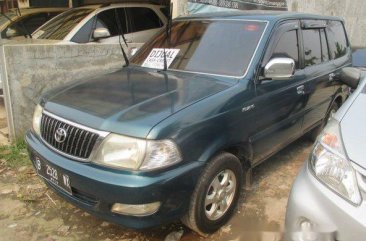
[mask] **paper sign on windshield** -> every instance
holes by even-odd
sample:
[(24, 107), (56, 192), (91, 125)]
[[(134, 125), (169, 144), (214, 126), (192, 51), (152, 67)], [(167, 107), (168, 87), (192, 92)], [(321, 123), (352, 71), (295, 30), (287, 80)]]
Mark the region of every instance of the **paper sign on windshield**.
[(150, 53), (148, 57), (147, 57), (142, 65), (142, 67), (152, 68), (159, 69), (164, 69), (164, 51), (165, 49), (166, 60), (168, 69), (178, 54), (180, 50), (181, 49), (168, 49), (158, 48), (154, 48)]

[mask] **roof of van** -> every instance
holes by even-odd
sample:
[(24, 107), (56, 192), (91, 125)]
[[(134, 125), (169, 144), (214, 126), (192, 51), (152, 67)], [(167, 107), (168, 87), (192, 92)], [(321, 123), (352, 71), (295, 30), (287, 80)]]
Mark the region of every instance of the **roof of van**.
[(189, 15), (177, 18), (180, 19), (198, 19), (202, 18), (215, 19), (247, 19), (254, 20), (275, 21), (285, 19), (308, 19), (331, 20), (339, 20), (343, 21), (343, 19), (339, 17), (330, 16), (326, 16), (303, 13), (284, 11), (279, 11), (257, 10), (250, 10), (246, 11), (225, 11), (221, 12), (203, 13)]

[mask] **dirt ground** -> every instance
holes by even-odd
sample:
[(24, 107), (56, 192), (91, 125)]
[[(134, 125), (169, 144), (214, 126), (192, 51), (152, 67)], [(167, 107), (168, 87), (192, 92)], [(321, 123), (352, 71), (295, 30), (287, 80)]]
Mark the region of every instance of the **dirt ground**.
[(311, 143), (304, 138), (294, 143), (272, 158), (268, 160), (254, 170), (254, 181), (253, 190), (246, 193), (245, 200), (240, 203), (238, 211), (228, 224), (216, 233), (207, 237), (201, 237), (186, 228), (179, 222), (166, 226), (140, 232), (124, 228), (93, 217), (81, 210), (65, 202), (45, 186), (36, 175), (30, 165), (14, 169), (6, 167), (0, 156), (0, 240), (12, 241), (29, 240), (45, 240), (49, 241), (58, 240), (96, 240), (109, 241), (114, 240), (125, 241), (130, 240), (134, 241), (179, 240), (170, 236), (182, 234), (181, 241), (188, 241), (225, 240), (245, 241), (269, 240), (274, 241), (283, 239), (284, 221), (287, 200), (291, 185), (294, 179), (310, 151)]

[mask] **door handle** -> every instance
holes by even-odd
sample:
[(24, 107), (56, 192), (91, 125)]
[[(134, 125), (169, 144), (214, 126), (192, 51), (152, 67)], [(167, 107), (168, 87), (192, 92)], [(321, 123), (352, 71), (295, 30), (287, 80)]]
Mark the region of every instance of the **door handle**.
[(302, 86), (298, 86), (297, 89), (297, 94), (300, 95), (304, 95), (305, 93), (305, 89), (304, 85), (300, 85)]

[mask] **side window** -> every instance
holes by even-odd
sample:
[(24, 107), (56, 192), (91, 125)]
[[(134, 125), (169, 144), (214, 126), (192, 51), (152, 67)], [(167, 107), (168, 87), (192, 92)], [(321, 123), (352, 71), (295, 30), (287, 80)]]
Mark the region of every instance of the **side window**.
[(31, 16), (28, 18), (22, 20), (24, 25), (29, 33), (32, 33), (39, 27), (48, 20), (48, 18), (47, 13), (39, 13), (41, 14), (36, 14)]
[(127, 8), (128, 13), (132, 26), (131, 32), (137, 32), (152, 29), (159, 28), (163, 26), (163, 24), (161, 20), (153, 10), (149, 8), (133, 7), (131, 8)]
[(118, 18), (121, 24), (122, 30), (124, 34), (127, 34), (131, 32), (127, 27), (127, 23), (126, 10), (125, 8), (120, 8), (118, 9), (117, 10), (118, 14)]
[(327, 34), (329, 42), (329, 47), (331, 54), (332, 58), (335, 59), (344, 56), (347, 52), (348, 43), (343, 25), (340, 21), (329, 21), (329, 23), (327, 29)]
[[(45, 13), (38, 13), (40, 14), (35, 14), (29, 15), (16, 21), (8, 26), (8, 28), (11, 28), (17, 31), (17, 36), (22, 35), (26, 33), (32, 33), (39, 27), (44, 23), (47, 21), (47, 14)], [(4, 37), (6, 37), (6, 29), (2, 35)]]
[(322, 51), (320, 37), (320, 33), (319, 29), (306, 29), (302, 31), (303, 35), (304, 44), (305, 64), (306, 67), (321, 63), (322, 61)]
[(292, 30), (283, 34), (277, 44), (271, 57), (272, 60), (272, 58), (281, 57), (286, 57), (291, 58), (295, 61), (296, 67), (297, 70), (299, 67), (299, 52), (298, 43), (297, 30)]
[(116, 22), (116, 11), (115, 9), (111, 9), (102, 12), (97, 15), (96, 26), (95, 28), (105, 28), (109, 30), (111, 37), (119, 35), (118, 26)]
[(86, 23), (80, 29), (74, 36), (71, 40), (72, 42), (81, 43), (87, 43), (89, 42), (91, 37), (92, 37), (93, 26), (95, 19), (95, 17), (93, 17)]
[(329, 57), (328, 45), (326, 36), (325, 31), (325, 29), (321, 29), (320, 32), (321, 41), (322, 55), (322, 61), (324, 62), (329, 61), (330, 58)]

